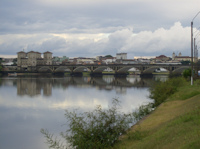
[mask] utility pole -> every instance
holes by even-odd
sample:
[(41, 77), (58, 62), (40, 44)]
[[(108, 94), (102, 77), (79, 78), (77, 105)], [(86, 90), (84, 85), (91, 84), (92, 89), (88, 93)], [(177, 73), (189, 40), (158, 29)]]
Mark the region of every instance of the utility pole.
[(192, 20), (191, 23), (191, 85), (193, 85), (193, 22), (194, 20), (200, 12), (200, 10)]
[(193, 22), (194, 18), (191, 23), (191, 85), (193, 85)]

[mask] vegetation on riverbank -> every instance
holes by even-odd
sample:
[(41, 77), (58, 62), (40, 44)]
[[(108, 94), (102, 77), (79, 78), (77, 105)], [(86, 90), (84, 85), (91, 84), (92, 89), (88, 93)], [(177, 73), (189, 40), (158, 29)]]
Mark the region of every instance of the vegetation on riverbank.
[(72, 112), (66, 110), (65, 116), (68, 122), (69, 127), (70, 128), (65, 131), (67, 132), (62, 132), (60, 136), (64, 139), (64, 142), (67, 142), (68, 146), (63, 145), (61, 141), (60, 140), (56, 140), (48, 131), (48, 130), (41, 129), (41, 133), (43, 133), (45, 137), (50, 148), (59, 149), (64, 149), (69, 147), (79, 149), (95, 149), (110, 148), (117, 142), (120, 135), (126, 133), (133, 121), (133, 118), (131, 113), (126, 114), (119, 111), (118, 110), (120, 109), (119, 100), (115, 99), (114, 99), (112, 103), (112, 106), (107, 109), (102, 109), (102, 107), (101, 106), (97, 106), (93, 111), (81, 113), (83, 112), (76, 110)]
[(200, 80), (196, 80), (193, 86), (190, 85), (190, 82), (183, 80), (180, 84), (176, 81), (181, 78), (175, 79), (177, 78), (167, 81), (165, 85), (171, 86), (170, 83), (177, 85), (175, 88), (167, 87), (163, 87), (164, 85), (162, 83), (158, 85), (162, 88), (157, 90), (157, 95), (172, 93), (160, 106), (158, 106), (156, 110), (132, 127), (131, 131), (128, 132), (128, 134), (122, 137), (120, 142), (115, 145), (113, 149), (129, 149), (136, 148), (144, 149), (149, 148), (147, 149), (162, 148), (185, 148), (183, 149), (194, 148), (192, 149), (200, 148), (200, 140), (199, 142), (200, 134)]

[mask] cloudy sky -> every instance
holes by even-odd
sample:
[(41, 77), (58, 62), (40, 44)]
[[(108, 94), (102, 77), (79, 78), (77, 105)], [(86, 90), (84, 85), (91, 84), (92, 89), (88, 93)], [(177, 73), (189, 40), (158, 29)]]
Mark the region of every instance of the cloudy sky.
[[(180, 51), (184, 55), (190, 55), (190, 37), (191, 33), (190, 23), (195, 16), (200, 10), (200, 0), (0, 0), (0, 56), (7, 57), (16, 56), (16, 53), (23, 50), (27, 52), (32, 50), (40, 52), (51, 51), (54, 56), (83, 57), (94, 57), (100, 55), (116, 55), (116, 53), (124, 52), (128, 53), (128, 58), (151, 56), (157, 56), (163, 54), (170, 57), (174, 51), (177, 55)], [(194, 35), (199, 34), (200, 21), (200, 13), (194, 20)], [(197, 44), (200, 48), (200, 42)], [(200, 41), (200, 37), (196, 41)]]

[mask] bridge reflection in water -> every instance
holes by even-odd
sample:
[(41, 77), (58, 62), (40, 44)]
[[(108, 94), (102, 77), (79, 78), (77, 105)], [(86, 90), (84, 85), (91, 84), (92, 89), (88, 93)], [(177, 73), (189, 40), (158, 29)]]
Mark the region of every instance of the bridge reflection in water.
[[(61, 88), (66, 89), (69, 87), (75, 87), (82, 88), (87, 87), (95, 88), (99, 90), (114, 90), (118, 93), (121, 94), (126, 93), (126, 89), (129, 88), (134, 87), (138, 88), (149, 87), (154, 81), (159, 79), (164, 81), (168, 78), (167, 77), (166, 75), (155, 75), (154, 77), (150, 78), (141, 78), (140, 76), (136, 75), (130, 75), (126, 77), (115, 77), (111, 75), (104, 75), (106, 76), (98, 77), (92, 77), (88, 76), (80, 77), (35, 77), (28, 76), (30, 77), (17, 77), (14, 79), (12, 79), (14, 86), (17, 86), (17, 94), (18, 96), (22, 96), (27, 95), (32, 97), (35, 96), (40, 95), (47, 96), (47, 97), (52, 95), (52, 88)], [(3, 79), (1, 83), (4, 83)]]

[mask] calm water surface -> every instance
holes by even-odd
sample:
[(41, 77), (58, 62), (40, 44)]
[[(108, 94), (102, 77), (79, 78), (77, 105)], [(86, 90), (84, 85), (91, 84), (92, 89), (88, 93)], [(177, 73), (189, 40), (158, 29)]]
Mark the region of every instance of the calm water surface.
[[(104, 108), (108, 108), (111, 104), (113, 98), (118, 98), (121, 102), (121, 111), (125, 112), (129, 112), (133, 111), (141, 105), (148, 103), (153, 101), (148, 98), (149, 93), (148, 90), (149, 85), (153, 83), (153, 81), (157, 79), (157, 77), (146, 79), (142, 79), (138, 76), (130, 76), (123, 78), (116, 78), (113, 76), (106, 76), (93, 78), (89, 77), (44, 77), (28, 76), (24, 77), (4, 77), (0, 78), (0, 149), (46, 149), (49, 147), (45, 143), (45, 137), (39, 132), (42, 127), (57, 135), (62, 131), (66, 131), (66, 120), (64, 116), (66, 109), (70, 110), (77, 109), (84, 112), (94, 109), (97, 105), (101, 105)], [(161, 78), (166, 80), (166, 77)]]

